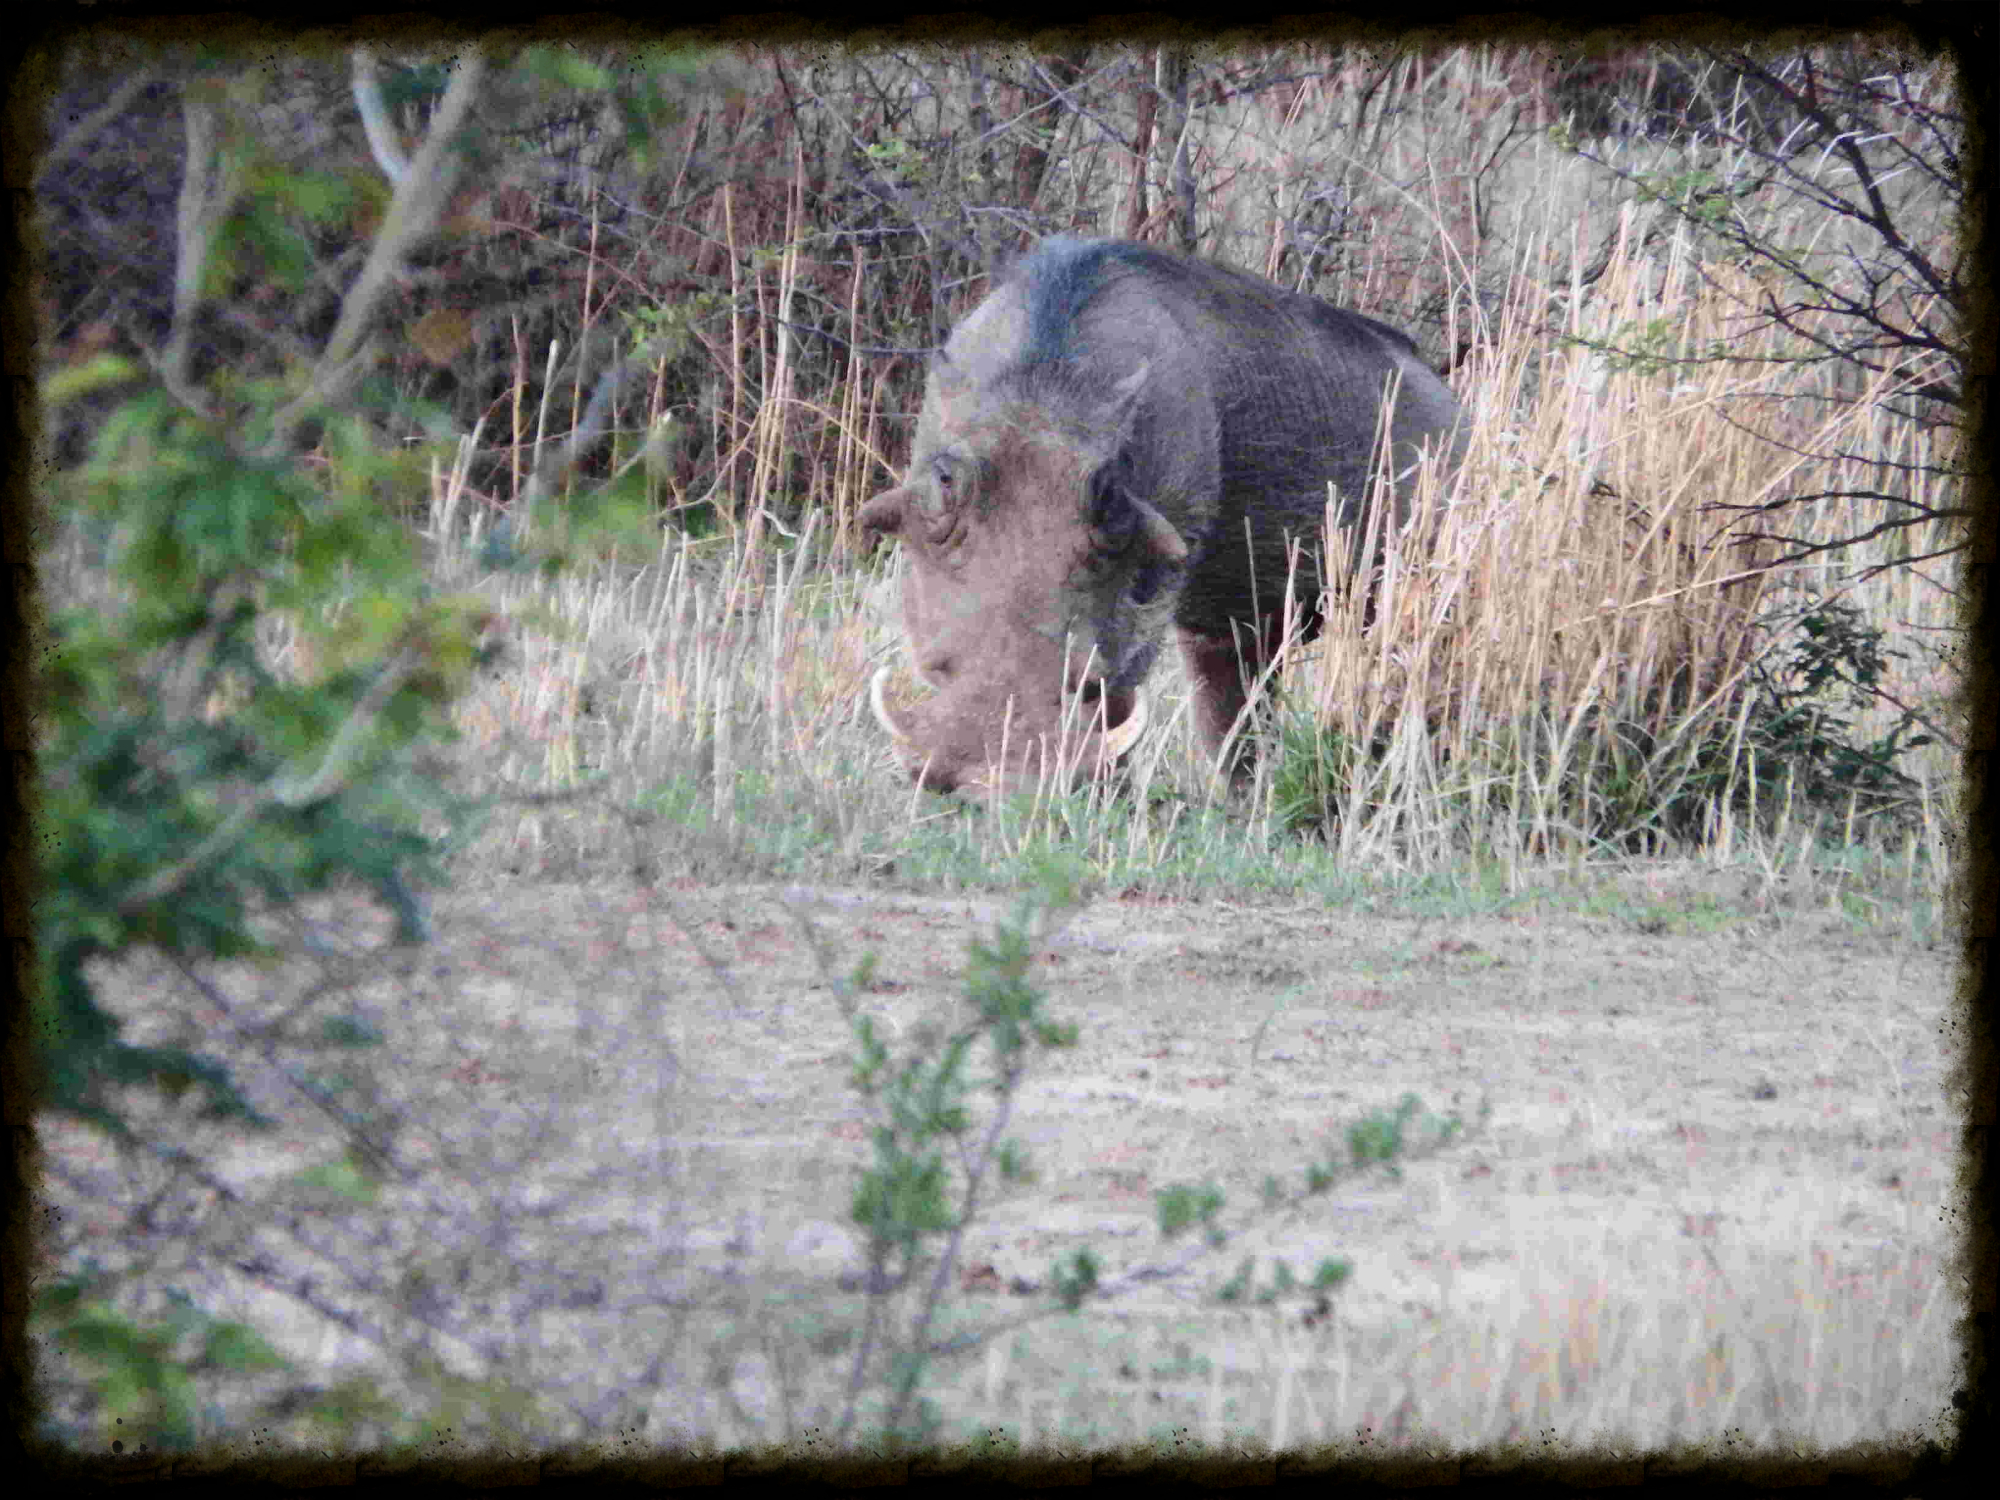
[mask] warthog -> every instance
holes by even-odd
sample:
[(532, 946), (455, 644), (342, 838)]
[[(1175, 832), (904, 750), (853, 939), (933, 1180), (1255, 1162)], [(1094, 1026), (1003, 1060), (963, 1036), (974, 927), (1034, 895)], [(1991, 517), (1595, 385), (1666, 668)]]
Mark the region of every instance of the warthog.
[(936, 693), (927, 703), (898, 712), (885, 700), (885, 667), (871, 684), (870, 703), (910, 773), (932, 790), (1003, 791), (1058, 765), (1068, 775), (1093, 774), (1132, 746), (1148, 721), (1142, 688), (1171, 620), (1190, 671), (1200, 743), (1219, 758), (1254, 682), (1282, 641), (1287, 583), (1307, 634), (1320, 624), (1320, 557), (1330, 482), (1337, 486), (1343, 526), (1362, 519), (1381, 432), (1389, 432), (1399, 505), (1406, 508), (1420, 449), (1447, 449), (1455, 463), (1465, 440), (1459, 405), (1405, 336), (1374, 320), (1238, 272), (1133, 242), (1055, 238), (1037, 248), (957, 327), (932, 365), (906, 481), (865, 504), (861, 525), (903, 541), (903, 616), (915, 671)]

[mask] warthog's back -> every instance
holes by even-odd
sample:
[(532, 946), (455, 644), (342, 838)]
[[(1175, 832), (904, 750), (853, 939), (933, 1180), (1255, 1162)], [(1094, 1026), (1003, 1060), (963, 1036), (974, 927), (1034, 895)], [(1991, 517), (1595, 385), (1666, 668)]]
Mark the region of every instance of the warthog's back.
[(1404, 335), (1383, 323), (1236, 271), (1136, 243), (1055, 238), (1025, 258), (947, 345), (948, 356), (1003, 384), (1039, 369), (1043, 388), (1071, 383), (1082, 394), (1110, 388), (1143, 363), (1149, 373), (1128, 456), (1137, 490), (1185, 535), (1192, 553), (1175, 620), (1208, 634), (1277, 604), (1295, 540), (1299, 546), (1299, 596), (1316, 599), (1321, 584), (1316, 565), (1330, 483), (1337, 487), (1346, 523), (1355, 521), (1369, 492), (1385, 395), (1394, 391), (1394, 468), (1408, 469), (1422, 445), (1463, 449), (1459, 404)]

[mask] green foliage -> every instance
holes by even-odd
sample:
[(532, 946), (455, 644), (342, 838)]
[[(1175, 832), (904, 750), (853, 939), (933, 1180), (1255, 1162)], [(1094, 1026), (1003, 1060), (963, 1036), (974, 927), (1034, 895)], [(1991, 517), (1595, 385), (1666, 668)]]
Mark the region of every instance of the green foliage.
[(1633, 174), (1632, 180), (1639, 204), (1664, 203), (1673, 207), (1691, 223), (1711, 228), (1722, 226), (1734, 216), (1736, 202), (1754, 193), (1755, 185), (1750, 182), (1726, 182), (1714, 171), (1703, 166), (1685, 170)]
[[(945, 1241), (905, 1338), (889, 1350), (883, 1378), (890, 1401), (882, 1435), (889, 1444), (919, 1443), (937, 1432), (936, 1408), (916, 1392), (933, 1352), (928, 1333), (957, 1255), (959, 1238), (981, 1205), (988, 1175), (1019, 1183), (1030, 1175), (1026, 1151), (1001, 1135), (1033, 1046), (1049, 1049), (1073, 1046), (1078, 1029), (1042, 1015), (1042, 997), (1027, 975), (1034, 956), (1053, 924), (1082, 900), (1081, 870), (1075, 860), (1052, 856), (1037, 863), (1035, 884), (990, 937), (970, 943), (965, 987), (971, 1013), (956, 1026), (921, 1028), (906, 1055), (896, 1057), (865, 1014), (852, 1019), (858, 1049), (853, 1081), (878, 1118), (871, 1136), (874, 1158), (857, 1183), (849, 1213), (866, 1236), (869, 1283), (879, 1297), (913, 1279), (939, 1237)], [(1085, 1255), (1055, 1273), (1058, 1298), (1073, 1308), (1096, 1286), (1097, 1264)], [(842, 1435), (851, 1430), (869, 1359), (866, 1344), (859, 1353)], [(874, 965), (864, 958), (845, 987), (848, 994), (862, 993)], [(989, 1070), (976, 1077), (971, 1068), (983, 1050)], [(973, 1101), (980, 1092), (992, 1095), (992, 1105), (978, 1110)]]
[[(149, 946), (191, 975), (216, 961), (270, 955), (260, 918), (312, 894), (358, 883), (379, 895), (406, 943), (426, 932), (417, 886), (436, 875), (441, 839), (464, 809), (428, 776), (419, 757), (451, 736), (449, 706), (492, 654), (491, 605), (429, 592), (404, 517), (435, 454), (383, 443), (384, 383), (365, 379), (343, 405), (328, 403), (347, 383), (304, 368), (236, 370), (229, 359), (160, 359), (157, 384), (134, 362), (104, 356), (48, 375), (40, 396), (52, 416), (84, 398), (124, 397), (100, 416), (83, 461), (47, 479), (44, 524), (83, 541), (90, 565), (38, 631), (34, 690), (39, 784), (34, 819), (38, 975), (30, 1010), (42, 1105), (128, 1142), (138, 1138), (129, 1097), (136, 1089), (195, 1096), (200, 1116), (265, 1127), (225, 1066), (196, 1042), (134, 1046), (97, 992), (92, 965)], [(164, 1319), (132, 1312), (153, 1288), (87, 1271), (53, 1283), (37, 1296), (33, 1322), (92, 1418), (151, 1448), (184, 1449), (212, 1419), (218, 1394), (285, 1367), (252, 1329), (214, 1317), (170, 1289)], [(257, 71), (218, 69), (189, 83), (188, 97), (216, 110), (209, 153), (187, 169), (213, 186), (182, 282), (275, 305), (316, 273), (309, 229), (352, 217), (363, 188), (348, 179), (282, 164), (254, 135)], [(298, 1176), (287, 1188), (344, 1208), (373, 1202), (377, 1181), (353, 1152)], [(380, 1032), (350, 1017), (320, 1017), (319, 1044), (336, 1050), (380, 1046)], [(300, 1074), (334, 1098), (352, 1091), (338, 1068)]]
[(686, 117), (686, 99), (711, 56), (706, 49), (668, 44), (654, 44), (623, 52), (614, 64), (587, 57), (574, 46), (535, 46), (525, 49), (518, 62), (522, 72), (552, 94), (563, 92), (604, 99), (611, 107), (641, 170), (651, 163), (656, 153), (655, 135)]
[(726, 293), (713, 289), (699, 289), (684, 295), (634, 309), (631, 315), (631, 344), (633, 353), (655, 361), (674, 361), (697, 349), (695, 331), (702, 323), (728, 308)]
[(334, 1160), (318, 1164), (296, 1175), (293, 1181), (299, 1186), (360, 1206), (372, 1204), (379, 1197), (379, 1183), (375, 1174), (367, 1169), (353, 1152)]
[(534, 557), (545, 574), (623, 557), (627, 561), (651, 557), (658, 549), (659, 534), (653, 497), (644, 471), (635, 465), (601, 485), (551, 495), (535, 508), (530, 520), (535, 544)]
[(298, 1418), (335, 1450), (349, 1449), (380, 1438), (384, 1455), (416, 1455), (436, 1434), (436, 1425), (413, 1418), (403, 1402), (383, 1390), (377, 1381), (359, 1376), (310, 1393), (296, 1408)]
[(1683, 348), (1683, 330), (1677, 319), (1660, 317), (1621, 329), (1615, 339), (1597, 340), (1564, 333), (1560, 340), (1566, 346), (1588, 348), (1600, 356), (1606, 369), (1613, 373), (1631, 373), (1647, 379), (1692, 364), (1718, 361), (1729, 357), (1729, 348), (1722, 340), (1712, 340), (1702, 346)]
[[(433, 844), (422, 821), (450, 807), (413, 769), (413, 752), (450, 735), (445, 709), (483, 657), (476, 629), (486, 610), (474, 601), (424, 598), (408, 538), (373, 510), (370, 449), (356, 422), (331, 423), (326, 444), (335, 457), (324, 485), (290, 464), (242, 453), (215, 424), (154, 391), (132, 398), (105, 423), (88, 463), (58, 491), (74, 522), (103, 541), (110, 591), (99, 606), (58, 611), (48, 623), (38, 682), (41, 788), (34, 824), (41, 866), (35, 922), (47, 980), (36, 999), (36, 1038), (52, 1107), (122, 1131), (107, 1086), (149, 1081), (174, 1094), (199, 1086), (210, 1114), (257, 1120), (219, 1067), (182, 1049), (132, 1048), (93, 996), (84, 965), (142, 943), (190, 962), (261, 953), (249, 919), (258, 903), (286, 903), (357, 877), (381, 894), (413, 938), (422, 919), (407, 881), (430, 873)], [(316, 671), (279, 673), (259, 635), (289, 628)]]
[(1776, 794), (1787, 784), (1813, 805), (1870, 817), (1906, 815), (1917, 801), (1918, 784), (1896, 764), (1903, 754), (1932, 743), (1915, 708), (1904, 707), (1884, 732), (1865, 738), (1853, 716), (1876, 699), (1889, 663), (1904, 654), (1885, 645), (1885, 630), (1868, 622), (1857, 607), (1839, 600), (1824, 600), (1801, 611), (1788, 646), (1768, 656), (1755, 670), (1756, 699), (1744, 736), (1759, 784)]
[[(989, 1136), (985, 1150), (974, 1151), (969, 1140), (976, 1119), (970, 1098), (981, 1089), (998, 1094), (1003, 1113), (1021, 1079), (1030, 1042), (1049, 1048), (1073, 1046), (1077, 1028), (1050, 1021), (1039, 1013), (1041, 995), (1027, 979), (1042, 915), (1061, 912), (1075, 895), (1059, 875), (1021, 902), (1012, 920), (1000, 924), (991, 940), (971, 942), (966, 987), (974, 1014), (958, 1028), (924, 1037), (910, 1055), (895, 1057), (865, 1014), (853, 1022), (859, 1053), (852, 1080), (875, 1110), (874, 1165), (863, 1173), (852, 1200), (851, 1215), (868, 1236), (871, 1267), (879, 1280), (896, 1280), (913, 1269), (930, 1237), (963, 1228), (989, 1164), (1018, 1177), (1025, 1169), (1025, 1156), (1017, 1146), (1001, 1160), (998, 1137)], [(978, 1080), (969, 1073), (976, 1048), (983, 1040), (993, 1071)], [(856, 970), (857, 989), (866, 970)]]
[(1645, 852), (1662, 838), (1697, 838), (1715, 808), (1726, 805), (1770, 819), (1794, 801), (1850, 819), (1907, 820), (1919, 815), (1919, 785), (1897, 764), (1903, 755), (1933, 742), (1918, 711), (1904, 706), (1886, 730), (1870, 737), (1860, 727), (1856, 715), (1876, 700), (1887, 665), (1899, 653), (1883, 645), (1884, 634), (1848, 603), (1825, 601), (1806, 607), (1791, 621), (1767, 621), (1784, 640), (1753, 667), (1741, 713), (1734, 717), (1711, 716), (1689, 735), (1662, 714), (1647, 724), (1596, 712), (1583, 715), (1566, 775), (1575, 824), (1594, 841), (1631, 852)]
[[(291, 295), (306, 290), (316, 265), (312, 247), (304, 233), (275, 212), (238, 215), (229, 220), (214, 244), (204, 291), (211, 296), (226, 296), (233, 281), (242, 276), (270, 283)], [(351, 185), (329, 176), (319, 176), (310, 183), (300, 174), (274, 168), (259, 173), (250, 191), (268, 196), (272, 206), (289, 201), (309, 210), (310, 218), (330, 217), (352, 199)]]
[(290, 1369), (289, 1365), (255, 1330), (241, 1323), (214, 1318), (181, 1292), (168, 1291), (166, 1316), (147, 1322), (124, 1316), (108, 1300), (109, 1279), (93, 1268), (39, 1288), (32, 1303), (37, 1328), (82, 1371), (87, 1411), (105, 1440), (114, 1435), (137, 1451), (186, 1452), (202, 1437), (201, 1396), (204, 1386)]
[(586, 58), (573, 47), (537, 46), (526, 50), (521, 59), (521, 66), (532, 75), (556, 87), (590, 93), (607, 91), (612, 85), (612, 74), (608, 68)]
[(1050, 1276), (1051, 1289), (1061, 1309), (1073, 1313), (1100, 1285), (1101, 1268), (1098, 1259), (1086, 1246), (1073, 1251), (1069, 1258), (1052, 1266)]
[(1328, 831), (1336, 822), (1342, 799), (1346, 796), (1362, 752), (1359, 746), (1336, 729), (1320, 727), (1305, 710), (1289, 707), (1282, 714), (1272, 775), (1272, 818), (1279, 832), (1290, 836)]
[(1283, 1260), (1273, 1260), (1270, 1278), (1260, 1286), (1255, 1279), (1256, 1257), (1244, 1257), (1236, 1271), (1216, 1292), (1217, 1300), (1226, 1304), (1268, 1306), (1287, 1299), (1311, 1295), (1318, 1296), (1336, 1291), (1352, 1274), (1353, 1264), (1345, 1260), (1326, 1259), (1320, 1262), (1309, 1281), (1301, 1282)]
[[(1351, 1162), (1356, 1168), (1379, 1164), (1387, 1167), (1392, 1176), (1400, 1176), (1397, 1159), (1407, 1153), (1410, 1127), (1423, 1118), (1422, 1102), (1415, 1094), (1405, 1094), (1393, 1112), (1377, 1112), (1349, 1126), (1346, 1137)], [(1436, 1124), (1434, 1132), (1438, 1143), (1449, 1142), (1463, 1130), (1462, 1122), (1452, 1117)]]
[(408, 106), (430, 107), (435, 105), (444, 93), (450, 78), (448, 65), (441, 61), (402, 66), (383, 67), (382, 94), (384, 103), (392, 110)]
[(864, 147), (865, 154), (871, 165), (884, 172), (893, 179), (900, 181), (910, 175), (916, 167), (907, 141), (897, 139), (887, 141), (871, 143)]
[(1217, 1234), (1213, 1222), (1224, 1204), (1224, 1194), (1210, 1184), (1199, 1189), (1185, 1186), (1170, 1187), (1155, 1193), (1156, 1219), (1163, 1240), (1171, 1240), (1185, 1230), (1198, 1224), (1207, 1227), (1212, 1235)]
[[(1819, 602), (1765, 624), (1782, 639), (1750, 672), (1738, 711), (1695, 714), (1671, 689), (1638, 707), (1590, 706), (1563, 723), (1547, 719), (1492, 724), (1479, 739), (1478, 764), (1460, 763), (1432, 805), (1458, 803), (1508, 824), (1533, 823), (1587, 846), (1644, 855), (1670, 840), (1699, 838), (1720, 806), (1772, 817), (1793, 800), (1850, 819), (1904, 820), (1918, 815), (1921, 788), (1902, 767), (1903, 757), (1934, 742), (1931, 724), (1917, 707), (1897, 704), (1895, 717), (1878, 732), (1864, 731), (1860, 715), (1883, 701), (1891, 663), (1903, 655), (1854, 606), (1837, 600)], [(1375, 780), (1384, 745), (1362, 762), (1362, 748), (1295, 709), (1282, 718), (1271, 784), (1272, 823), (1284, 836), (1330, 838), (1342, 817), (1376, 817), (1392, 804)]]
[[(970, 943), (965, 987), (972, 1014), (955, 1027), (919, 1026), (908, 1051), (898, 1058), (866, 1015), (852, 1017), (858, 1052), (852, 1079), (876, 1115), (872, 1163), (860, 1175), (849, 1211), (868, 1239), (869, 1331), (860, 1338), (840, 1437), (845, 1440), (870, 1373), (885, 1389), (887, 1412), (880, 1436), (891, 1449), (938, 1435), (939, 1415), (917, 1392), (930, 1359), (976, 1346), (984, 1336), (975, 1334), (936, 1345), (928, 1333), (951, 1281), (960, 1239), (984, 1205), (982, 1182), (996, 1167), (1003, 1181), (1026, 1178), (1026, 1156), (1000, 1135), (1024, 1076), (1031, 1044), (1052, 1048), (1074, 1045), (1078, 1028), (1048, 1021), (1028, 970), (1053, 921), (1083, 900), (1082, 863), (1069, 856), (1034, 862), (1034, 884), (990, 936)], [(1375, 1112), (1346, 1130), (1344, 1157), (1307, 1164), (1299, 1191), (1287, 1195), (1273, 1178), (1264, 1183), (1262, 1210), (1285, 1212), (1354, 1175), (1442, 1149), (1466, 1133), (1461, 1118), (1428, 1116), (1416, 1095), (1406, 1095), (1393, 1110)], [(1303, 1280), (1280, 1260), (1260, 1285), (1253, 1257), (1216, 1289), (1218, 1302), (1266, 1305), (1289, 1298), (1326, 1298), (1352, 1275), (1351, 1262), (1328, 1258)], [(1222, 1189), (1207, 1184), (1169, 1186), (1154, 1195), (1162, 1245), (1198, 1227), (1204, 1253), (1227, 1244)], [(1051, 1308), (1074, 1314), (1085, 1302), (1158, 1272), (1142, 1269), (1107, 1287), (1097, 1254), (1083, 1246), (1049, 1268)], [(920, 1284), (907, 1335), (894, 1339), (871, 1367), (872, 1352), (888, 1299)], [(875, 966), (870, 956), (839, 987), (848, 997), (864, 992)], [(970, 1076), (970, 1063), (983, 1041), (992, 1068), (982, 1080)], [(986, 1110), (974, 1108), (974, 1094), (983, 1088), (995, 1097)]]

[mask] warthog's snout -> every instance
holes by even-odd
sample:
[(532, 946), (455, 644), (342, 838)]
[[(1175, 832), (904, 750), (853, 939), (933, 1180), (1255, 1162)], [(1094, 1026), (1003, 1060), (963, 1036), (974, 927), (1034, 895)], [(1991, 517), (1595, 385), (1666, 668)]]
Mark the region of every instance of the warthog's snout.
[(1024, 730), (1015, 739), (1003, 733), (1001, 744), (955, 743), (950, 735), (927, 734), (914, 715), (900, 715), (888, 702), (887, 684), (893, 670), (885, 665), (872, 676), (868, 700), (875, 719), (890, 738), (897, 759), (913, 779), (930, 791), (999, 794), (1029, 788), (1052, 777), (1065, 787), (1105, 774), (1135, 747), (1146, 731), (1150, 711), (1143, 691), (1125, 695), (1124, 712), (1115, 719), (1100, 713), (1095, 723), (1070, 724), (1070, 733), (1031, 735)]

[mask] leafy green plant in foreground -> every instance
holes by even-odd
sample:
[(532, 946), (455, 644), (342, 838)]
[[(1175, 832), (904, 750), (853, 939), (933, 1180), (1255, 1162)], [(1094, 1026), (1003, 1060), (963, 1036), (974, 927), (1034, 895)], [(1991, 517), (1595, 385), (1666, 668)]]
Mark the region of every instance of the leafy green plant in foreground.
[[(935, 1412), (915, 1396), (929, 1353), (929, 1334), (955, 1267), (960, 1241), (980, 1205), (989, 1172), (1010, 1183), (1026, 1177), (1026, 1161), (1018, 1145), (1002, 1138), (1033, 1045), (1049, 1048), (1074, 1046), (1077, 1028), (1042, 1016), (1040, 995), (1026, 977), (1034, 950), (1056, 920), (1079, 901), (1074, 866), (1052, 861), (1044, 866), (1041, 887), (1020, 900), (1012, 921), (1000, 924), (991, 940), (972, 943), (965, 987), (973, 1012), (964, 1024), (929, 1038), (904, 1059), (895, 1059), (866, 1014), (851, 1016), (858, 1047), (854, 1083), (877, 1113), (873, 1165), (863, 1172), (850, 1214), (868, 1238), (869, 1327), (857, 1348), (841, 1436), (848, 1436), (877, 1345), (887, 1337), (883, 1316), (888, 1291), (920, 1273), (923, 1247), (934, 1236), (946, 1237), (905, 1341), (889, 1353), (889, 1404), (883, 1432), (892, 1443), (920, 1440), (935, 1430)], [(977, 1132), (969, 1096), (982, 1085), (998, 1096), (990, 1117)], [(985, 1040), (993, 1072), (977, 1081), (969, 1075), (976, 1046)], [(946, 1143), (955, 1145), (956, 1172), (946, 1158)], [(869, 978), (865, 967), (855, 975), (857, 989)]]
[[(193, 1115), (259, 1131), (271, 1125), (196, 1029), (166, 1043), (136, 1044), (102, 996), (100, 965), (149, 949), (197, 985), (218, 961), (276, 956), (267, 919), (318, 893), (359, 885), (380, 897), (404, 943), (426, 935), (417, 887), (436, 874), (442, 834), (458, 811), (422, 758), (450, 737), (449, 706), (492, 653), (492, 606), (427, 589), (412, 535), (392, 519), (398, 497), (423, 489), (426, 452), (385, 442), (389, 413), (363, 392), (356, 347), (374, 326), (386, 274), (434, 225), (451, 181), (450, 159), (433, 150), (402, 176), (370, 261), (318, 366), (267, 378), (193, 356), (198, 316), (238, 246), (289, 244), (288, 210), (315, 217), (322, 182), (307, 167), (279, 162), (218, 73), (189, 86), (175, 331), (144, 363), (108, 353), (44, 373), (44, 410), (112, 400), (80, 464), (47, 472), (43, 524), (89, 554), (38, 631), (34, 693), (38, 789), (34, 818), (36, 975), (29, 1015), (42, 1108), (107, 1135), (129, 1163), (163, 1166), (229, 1198), (177, 1134), (149, 1135), (140, 1096), (192, 1097)], [(112, 1234), (137, 1265), (115, 1276), (66, 1270), (36, 1291), (32, 1335), (55, 1354), (44, 1393), (66, 1421), (102, 1422), (129, 1447), (182, 1448), (223, 1428), (218, 1382), (282, 1367), (270, 1344), (243, 1324), (215, 1317), (180, 1289), (149, 1284), (157, 1204), (141, 1204)], [(275, 1027), (260, 1040), (349, 1049), (380, 1045), (377, 1029), (350, 1017), (321, 1014), (299, 1034)], [(449, 139), (481, 69), (463, 56), (430, 145)], [(282, 1401), (256, 1409), (253, 1424), (279, 1418)]]
[[(98, 1276), (88, 1271), (37, 1289), (32, 1307), (43, 1332), (67, 1355), (88, 1371), (106, 1426), (130, 1435), (136, 1446), (183, 1452), (195, 1446), (203, 1388), (220, 1379), (244, 1379), (289, 1367), (255, 1330), (241, 1323), (213, 1318), (183, 1293), (170, 1293), (165, 1317), (145, 1323), (122, 1314), (100, 1293)], [(63, 1436), (57, 1423), (48, 1435)]]
[[(865, 1235), (868, 1306), (849, 1377), (838, 1439), (850, 1440), (864, 1393), (878, 1385), (885, 1397), (880, 1439), (892, 1450), (938, 1437), (942, 1418), (920, 1389), (931, 1361), (978, 1347), (1001, 1330), (989, 1327), (941, 1341), (932, 1337), (957, 1265), (963, 1236), (994, 1196), (990, 1178), (1017, 1185), (1033, 1177), (1024, 1151), (1004, 1133), (1035, 1050), (1074, 1046), (1079, 1029), (1050, 1019), (1029, 973), (1035, 955), (1081, 901), (1080, 862), (1073, 857), (1042, 859), (1010, 916), (970, 945), (965, 984), (968, 1011), (957, 1025), (920, 1028), (899, 1057), (854, 1002), (874, 978), (871, 957), (839, 984), (858, 1045), (854, 1081), (875, 1114), (872, 1163), (861, 1172), (849, 1213)], [(1050, 1268), (1046, 1281), (1052, 1300), (1031, 1317), (1079, 1310), (1086, 1302), (1111, 1300), (1141, 1283), (1172, 1277), (1228, 1244), (1223, 1191), (1207, 1184), (1170, 1186), (1156, 1193), (1156, 1220), (1162, 1246), (1197, 1228), (1194, 1242), (1170, 1257), (1105, 1279), (1099, 1258), (1086, 1246)], [(1464, 1120), (1432, 1117), (1412, 1095), (1349, 1126), (1339, 1153), (1304, 1167), (1296, 1190), (1267, 1179), (1260, 1208), (1269, 1214), (1287, 1211), (1358, 1174), (1435, 1152), (1466, 1135)], [(1252, 1257), (1213, 1291), (1218, 1303), (1269, 1303), (1291, 1296), (1327, 1297), (1347, 1279), (1352, 1267), (1329, 1259), (1302, 1280), (1281, 1260), (1260, 1283)], [(986, 1109), (974, 1105), (981, 1091), (993, 1095)], [(989, 1070), (976, 1077), (972, 1068), (983, 1056)]]
[[(200, 1115), (259, 1130), (271, 1125), (199, 1040), (137, 1045), (97, 992), (92, 964), (149, 948), (191, 974), (219, 961), (274, 954), (258, 917), (351, 883), (373, 890), (395, 917), (400, 941), (420, 940), (426, 923), (415, 887), (436, 873), (436, 831), (456, 808), (421, 770), (419, 756), (448, 737), (447, 706), (487, 654), (481, 603), (425, 596), (407, 535), (374, 514), (373, 485), (401, 467), (375, 450), (359, 423), (334, 422), (327, 478), (243, 451), (213, 420), (154, 390), (131, 398), (106, 423), (89, 461), (56, 489), (57, 521), (100, 539), (107, 573), (98, 604), (55, 611), (44, 627), (39, 679), (36, 940), (44, 971), (30, 1006), (45, 1106), (135, 1147), (128, 1090), (197, 1096)], [(37, 1294), (37, 1321), (82, 1381), (84, 1408), (139, 1446), (188, 1447), (216, 1381), (267, 1367), (278, 1358), (249, 1328), (216, 1318), (182, 1295), (165, 1321), (141, 1321), (78, 1281), (63, 1281)], [(378, 1046), (376, 1029), (340, 1015), (321, 1016), (320, 1045)], [(282, 664), (272, 643), (290, 640), (292, 660)]]
[[(106, 426), (92, 461), (75, 479), (79, 520), (108, 539), (115, 598), (51, 618), (39, 689), (41, 782), (35, 829), (43, 866), (34, 916), (47, 979), (36, 997), (34, 1030), (50, 1106), (117, 1134), (123, 1130), (109, 1088), (147, 1082), (175, 1093), (199, 1086), (211, 1115), (258, 1118), (221, 1069), (186, 1049), (133, 1047), (92, 994), (87, 963), (141, 944), (190, 963), (262, 953), (250, 919), (259, 902), (284, 904), (357, 878), (386, 899), (407, 939), (421, 935), (422, 915), (408, 882), (431, 868), (422, 817), (445, 808), (413, 766), (414, 752), (447, 736), (445, 706), (482, 657), (477, 603), (423, 598), (406, 539), (368, 513), (368, 484), (352, 469), (348, 492), (325, 496), (297, 468), (241, 455), (213, 424), (156, 393), (135, 398)], [(292, 629), (318, 670), (280, 674), (259, 642), (260, 632)]]

